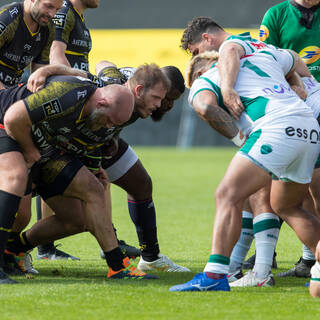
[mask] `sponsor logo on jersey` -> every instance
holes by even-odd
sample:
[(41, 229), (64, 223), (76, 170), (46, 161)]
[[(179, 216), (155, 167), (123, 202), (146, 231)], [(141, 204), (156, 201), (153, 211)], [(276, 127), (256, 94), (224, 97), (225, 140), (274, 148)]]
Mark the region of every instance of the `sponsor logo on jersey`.
[(318, 144), (320, 140), (320, 132), (314, 129), (311, 130), (305, 129), (299, 127), (297, 128), (292, 126), (288, 126), (290, 127), (285, 128), (285, 132), (288, 137), (290, 137), (290, 139), (298, 140), (303, 140), (307, 141), (308, 140), (313, 144)]
[(250, 42), (250, 44), (258, 50), (259, 50), (266, 47), (266, 44), (265, 44), (261, 42)]
[(88, 48), (90, 46), (90, 42), (85, 40), (79, 39), (72, 39), (72, 40), (71, 44), (74, 45)]
[(57, 13), (52, 20), (54, 24), (55, 24), (57, 28), (64, 28), (65, 26), (66, 18), (66, 14), (62, 13)]
[(27, 44), (24, 45), (24, 50), (26, 51), (30, 51), (32, 47), (31, 45)]
[(77, 100), (79, 100), (85, 98), (87, 94), (87, 90), (82, 90), (84, 91), (77, 91)]
[(84, 30), (84, 37), (89, 38), (89, 31), (88, 30)]
[(261, 41), (265, 41), (269, 36), (269, 31), (267, 27), (263, 25), (260, 26), (259, 35), (259, 40)]
[(0, 23), (0, 35), (5, 31), (7, 26), (1, 22)]
[(58, 128), (58, 132), (64, 134), (69, 134), (71, 131), (71, 129), (67, 127), (63, 127), (59, 129)]
[[(89, 71), (89, 68), (88, 63), (84, 62), (81, 62), (80, 64), (76, 62), (75, 62), (72, 67), (76, 69), (77, 69), (85, 71)], [(87, 78), (86, 80), (88, 80)]]
[(50, 146), (46, 139), (44, 134), (40, 128), (33, 125), (32, 128), (32, 132), (33, 138), (36, 144), (39, 148), (40, 149), (46, 149)]
[(310, 78), (307, 79), (303, 81), (304, 83), (304, 85), (307, 91), (309, 91), (315, 87), (316, 87), (316, 85), (317, 83), (313, 80)]
[(19, 81), (19, 77), (13, 77), (9, 75), (4, 73), (5, 72), (0, 72), (0, 81), (9, 86), (11, 86), (15, 84)]
[(282, 84), (278, 85), (275, 85), (272, 87), (263, 88), (262, 91), (266, 94), (283, 94), (287, 93), (292, 92), (292, 90), (289, 86), (285, 86)]
[(9, 12), (11, 17), (15, 17), (13, 16), (18, 15), (19, 11), (18, 13), (18, 9), (19, 8), (15, 7), (9, 10)]
[(48, 117), (61, 113), (62, 111), (60, 103), (58, 99), (53, 99), (55, 100), (52, 100), (43, 104), (42, 107), (43, 110), (46, 116)]
[(299, 55), (306, 64), (311, 64), (317, 61), (320, 57), (320, 51), (319, 47), (315, 46), (308, 46), (300, 51), (299, 54)]

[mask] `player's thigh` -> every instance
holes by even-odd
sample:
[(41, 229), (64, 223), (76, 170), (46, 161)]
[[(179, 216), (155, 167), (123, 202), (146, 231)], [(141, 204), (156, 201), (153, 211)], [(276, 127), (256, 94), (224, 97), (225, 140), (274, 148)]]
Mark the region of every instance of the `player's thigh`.
[(243, 155), (244, 154), (237, 153), (231, 161), (228, 168), (226, 173), (219, 186), (216, 192), (216, 199), (226, 198), (228, 201), (237, 202), (241, 200), (244, 200), (253, 193), (260, 189), (262, 186), (266, 185), (270, 178), (269, 174), (263, 169), (257, 165), (250, 159)]

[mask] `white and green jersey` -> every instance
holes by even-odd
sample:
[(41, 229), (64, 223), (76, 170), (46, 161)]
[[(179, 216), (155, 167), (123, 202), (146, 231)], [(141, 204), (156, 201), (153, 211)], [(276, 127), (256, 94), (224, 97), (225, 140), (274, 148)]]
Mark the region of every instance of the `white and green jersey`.
[(245, 55), (250, 55), (259, 52), (263, 52), (266, 50), (277, 50), (275, 49), (277, 48), (270, 44), (267, 44), (251, 37), (249, 32), (247, 32), (237, 35), (233, 35), (227, 38), (222, 44), (219, 49), (219, 53), (220, 53), (223, 47), (228, 43), (236, 43), (240, 45), (244, 50), (245, 51)]
[[(297, 116), (301, 115), (314, 117), (312, 111), (295, 93), (290, 87), (285, 78), (285, 76), (291, 69), (295, 60), (288, 51), (278, 49), (276, 50), (266, 47), (263, 51), (243, 57), (240, 62), (240, 68), (235, 85), (235, 89), (238, 93), (245, 108), (245, 110), (238, 125), (241, 130), (246, 130), (254, 131), (260, 129), (264, 126), (279, 128), (286, 124), (289, 115)], [(220, 78), (218, 70), (219, 64), (214, 64), (212, 68), (205, 73), (193, 83), (189, 96), (189, 101), (191, 105), (195, 96), (200, 92), (204, 90), (208, 90), (214, 93), (217, 97), (218, 105), (227, 110), (223, 103), (220, 87)], [(248, 126), (252, 125), (251, 130)], [(246, 125), (248, 127), (243, 129)]]
[(303, 82), (308, 95), (305, 101), (308, 106), (313, 110), (314, 116), (316, 118), (318, 118), (320, 114), (320, 83), (318, 82), (313, 78), (307, 77), (303, 77), (302, 80)]

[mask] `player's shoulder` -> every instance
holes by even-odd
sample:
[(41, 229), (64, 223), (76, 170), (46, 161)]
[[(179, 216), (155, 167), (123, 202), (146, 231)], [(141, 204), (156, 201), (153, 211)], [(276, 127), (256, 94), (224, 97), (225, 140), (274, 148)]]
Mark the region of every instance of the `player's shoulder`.
[(7, 4), (1, 7), (0, 8), (0, 20), (2, 24), (6, 24), (7, 25), (9, 24), (17, 18), (22, 15), (23, 15), (23, 4), (18, 2), (12, 2), (14, 3)]
[(67, 14), (69, 12), (73, 12), (74, 8), (72, 4), (69, 0), (64, 0), (63, 3), (62, 7), (59, 9), (58, 13), (65, 13)]
[(264, 20), (273, 19), (277, 17), (281, 17), (286, 14), (290, 7), (290, 5), (289, 1), (285, 1), (283, 2), (282, 2), (273, 6), (267, 10), (263, 19)]

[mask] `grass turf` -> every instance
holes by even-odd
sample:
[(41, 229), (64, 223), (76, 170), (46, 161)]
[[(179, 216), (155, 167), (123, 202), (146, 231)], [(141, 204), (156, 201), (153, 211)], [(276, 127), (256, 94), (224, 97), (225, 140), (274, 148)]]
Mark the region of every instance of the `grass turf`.
[[(167, 292), (170, 286), (190, 280), (195, 273), (202, 271), (208, 257), (211, 243), (211, 232), (214, 213), (214, 192), (235, 150), (230, 148), (193, 149), (181, 151), (171, 148), (136, 148), (137, 153), (147, 169), (153, 180), (159, 239), (161, 251), (178, 263), (187, 266), (192, 270), (192, 274), (157, 273), (161, 279), (153, 281), (126, 281), (106, 280), (106, 263), (100, 259), (98, 245), (92, 236), (86, 233), (58, 241), (64, 245), (60, 249), (79, 257), (82, 261), (36, 261), (34, 251), (34, 266), (40, 271), (40, 275), (27, 279), (23, 277), (14, 277), (20, 284), (0, 287), (1, 319), (184, 319), (203, 319), (207, 318), (228, 319), (314, 319), (320, 308), (320, 301), (310, 297), (305, 286), (306, 279), (289, 278), (285, 279), (276, 278), (276, 286), (272, 288), (259, 288), (235, 289), (231, 292), (175, 293)], [(131, 244), (137, 245), (135, 230), (128, 215), (125, 192), (116, 187), (112, 187), (114, 223), (118, 230), (118, 236)], [(283, 226), (277, 248), (278, 268), (275, 273), (291, 268), (301, 254), (301, 245), (294, 234), (287, 226)]]

